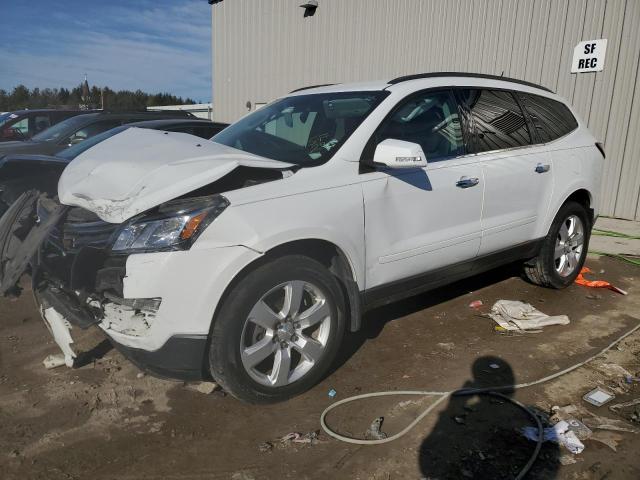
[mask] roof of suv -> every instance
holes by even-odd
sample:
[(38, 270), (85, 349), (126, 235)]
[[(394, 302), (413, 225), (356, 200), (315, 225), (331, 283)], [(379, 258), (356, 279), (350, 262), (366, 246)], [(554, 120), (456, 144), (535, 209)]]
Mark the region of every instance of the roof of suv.
[(526, 87), (553, 94), (554, 92), (543, 86), (522, 80), (512, 78), (486, 74), (463, 72), (432, 72), (398, 77), (390, 80), (337, 84), (317, 85), (300, 88), (290, 92), (290, 95), (301, 95), (311, 93), (357, 91), (371, 91), (388, 89), (390, 87), (411, 81), (432, 79), (439, 80), (445, 84), (444, 79), (448, 79), (453, 85), (461, 80), (467, 80), (486, 81), (490, 86), (494, 82), (504, 82), (509, 84), (514, 89), (519, 90)]

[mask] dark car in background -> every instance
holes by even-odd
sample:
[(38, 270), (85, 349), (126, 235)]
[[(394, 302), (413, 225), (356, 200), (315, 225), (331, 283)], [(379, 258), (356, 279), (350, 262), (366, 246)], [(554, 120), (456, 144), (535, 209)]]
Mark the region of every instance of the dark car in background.
[(190, 113), (181, 111), (125, 112), (114, 112), (102, 111), (91, 113), (84, 113), (65, 120), (33, 136), (30, 140), (0, 143), (0, 156), (13, 153), (25, 153), (49, 155), (53, 155), (71, 146), (82, 142), (96, 135), (121, 125), (145, 120), (158, 119), (184, 118), (195, 119)]
[(75, 110), (35, 109), (30, 110), (22, 110), (0, 113), (0, 142), (20, 141), (24, 141), (60, 122), (76, 115), (89, 113), (87, 111)]
[(207, 120), (190, 118), (188, 119), (163, 119), (142, 121), (119, 126), (94, 136), (87, 140), (67, 148), (54, 155), (26, 154), (12, 154), (6, 155), (0, 159), (0, 217), (16, 198), (28, 188), (38, 187), (41, 191), (47, 191), (54, 197), (58, 179), (67, 164), (79, 155), (93, 146), (131, 127), (151, 129), (191, 134), (208, 140), (225, 128), (228, 124), (213, 122)]

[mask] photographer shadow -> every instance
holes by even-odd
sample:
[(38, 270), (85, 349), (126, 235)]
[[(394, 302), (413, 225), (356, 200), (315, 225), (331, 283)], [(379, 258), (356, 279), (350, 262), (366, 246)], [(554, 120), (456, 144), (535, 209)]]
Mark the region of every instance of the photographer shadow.
[[(515, 479), (535, 451), (536, 443), (525, 438), (519, 431), (522, 427), (532, 425), (532, 419), (521, 409), (506, 398), (483, 394), (472, 395), (455, 395), (450, 398), (446, 409), (441, 413), (433, 430), (423, 441), (418, 451), (419, 466), (424, 478), (434, 480), (474, 478), (479, 479)], [(472, 367), (473, 378), (464, 383), (461, 390), (503, 386), (498, 392), (505, 397), (512, 397), (514, 393), (515, 378), (511, 366), (500, 357), (486, 356), (476, 359)], [(559, 468), (560, 449), (556, 443), (545, 442), (526, 479), (555, 479)]]

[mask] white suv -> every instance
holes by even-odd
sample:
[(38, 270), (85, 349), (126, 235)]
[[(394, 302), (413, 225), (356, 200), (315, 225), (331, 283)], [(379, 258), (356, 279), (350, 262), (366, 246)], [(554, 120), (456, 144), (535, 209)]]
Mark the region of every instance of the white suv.
[(1, 289), (5, 295), (18, 294), (17, 281), (30, 264), (34, 291), (44, 318), (71, 365), (75, 354), (71, 347), (70, 327), (99, 326), (123, 354), (141, 367), (159, 375), (190, 380), (212, 377), (234, 396), (253, 403), (280, 401), (311, 387), (328, 371), (346, 331), (357, 331), (364, 310), (511, 262), (522, 261), (525, 275), (536, 284), (562, 289), (573, 282), (584, 261), (596, 212), (603, 149), (562, 99), (543, 87), (511, 79), (471, 74), (442, 73), (418, 75), (380, 82), (313, 87), (296, 91), (239, 120), (208, 141), (183, 134), (131, 128), (100, 143), (77, 157), (62, 173), (56, 192), (41, 185), (24, 193), (0, 219)]

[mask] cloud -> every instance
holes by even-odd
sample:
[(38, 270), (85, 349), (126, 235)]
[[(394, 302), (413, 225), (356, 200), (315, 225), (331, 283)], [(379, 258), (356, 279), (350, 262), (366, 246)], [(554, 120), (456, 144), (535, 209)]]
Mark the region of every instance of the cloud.
[(210, 10), (206, 2), (191, 0), (166, 4), (138, 2), (108, 5), (91, 15), (92, 6), (84, 7), (82, 15), (59, 10), (46, 22), (29, 28), (28, 32), (21, 31), (29, 37), (29, 42), (12, 42), (0, 41), (0, 88), (9, 89), (22, 82), (30, 87), (72, 87), (81, 82), (83, 74), (87, 73), (91, 84), (118, 89), (139, 89), (149, 92), (163, 91), (208, 102), (211, 95)]

